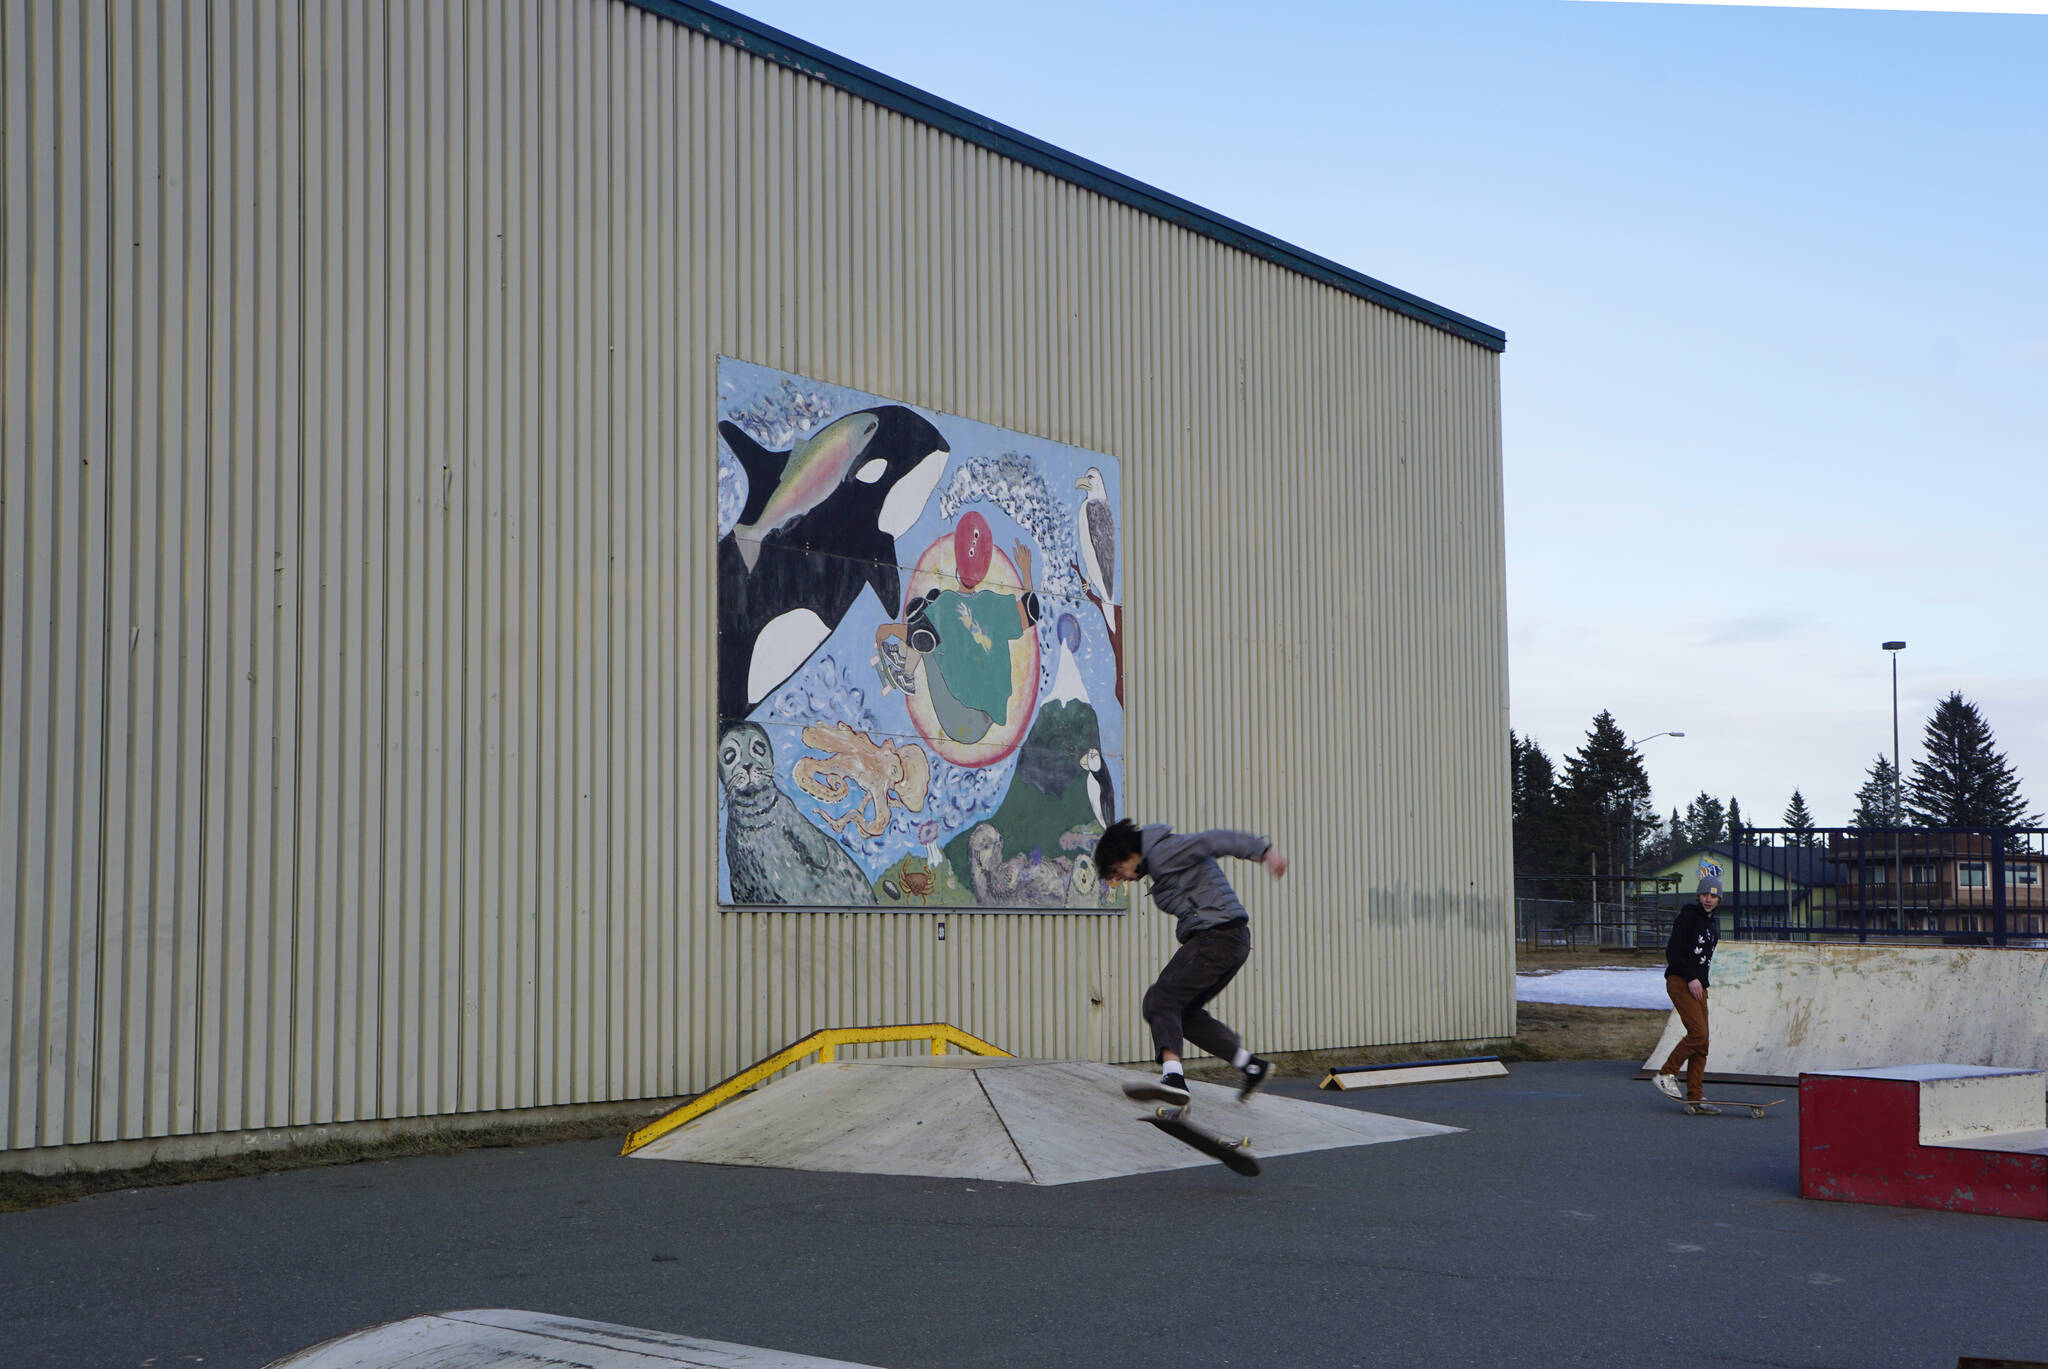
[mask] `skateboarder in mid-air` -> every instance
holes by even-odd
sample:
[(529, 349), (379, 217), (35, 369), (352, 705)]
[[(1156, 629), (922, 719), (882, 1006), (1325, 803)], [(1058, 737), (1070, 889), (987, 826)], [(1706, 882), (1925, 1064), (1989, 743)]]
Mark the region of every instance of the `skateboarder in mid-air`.
[(1233, 1064), (1241, 1074), (1240, 1102), (1269, 1081), (1272, 1063), (1249, 1053), (1233, 1030), (1204, 1008), (1234, 977), (1249, 956), (1248, 914), (1215, 858), (1226, 855), (1262, 863), (1275, 879), (1285, 875), (1289, 863), (1266, 838), (1223, 828), (1184, 836), (1163, 824), (1135, 825), (1126, 818), (1111, 823), (1095, 848), (1095, 866), (1104, 881), (1114, 886), (1146, 876), (1154, 904), (1177, 919), (1176, 935), (1180, 945), (1143, 998), (1142, 1010), (1153, 1035), (1162, 1075), (1159, 1083), (1132, 1094), (1183, 1107), (1190, 1101), (1182, 1064), (1183, 1039)]

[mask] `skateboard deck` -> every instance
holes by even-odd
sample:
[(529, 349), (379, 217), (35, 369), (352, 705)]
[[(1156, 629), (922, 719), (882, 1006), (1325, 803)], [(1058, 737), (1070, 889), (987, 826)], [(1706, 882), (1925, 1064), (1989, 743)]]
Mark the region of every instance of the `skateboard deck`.
[(1766, 1109), (1779, 1105), (1786, 1100), (1781, 1099), (1758, 1102), (1703, 1099), (1696, 1101), (1684, 1101), (1683, 1105), (1688, 1115), (1712, 1115), (1699, 1111), (1698, 1103), (1707, 1103), (1719, 1108), (1748, 1110), (1753, 1118), (1764, 1118)]
[(1164, 1133), (1221, 1162), (1240, 1175), (1251, 1177), (1261, 1173), (1260, 1161), (1250, 1152), (1250, 1138), (1226, 1138), (1199, 1127), (1187, 1120), (1185, 1107), (1162, 1105), (1156, 1109), (1154, 1115), (1140, 1118), (1144, 1122), (1154, 1126)]
[(1135, 1100), (1157, 1102), (1153, 1114), (1139, 1119), (1197, 1150), (1223, 1163), (1239, 1174), (1249, 1177), (1260, 1173), (1261, 1166), (1256, 1156), (1251, 1153), (1249, 1137), (1225, 1137), (1193, 1123), (1187, 1118), (1192, 1104), (1174, 1101), (1156, 1082), (1147, 1081), (1122, 1085), (1124, 1093)]

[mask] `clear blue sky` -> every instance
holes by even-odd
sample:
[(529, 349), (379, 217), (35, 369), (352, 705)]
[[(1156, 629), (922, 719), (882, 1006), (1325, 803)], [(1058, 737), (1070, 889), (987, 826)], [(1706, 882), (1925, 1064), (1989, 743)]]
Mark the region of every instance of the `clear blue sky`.
[(1908, 774), (1924, 721), (1943, 694), (1959, 689), (1983, 710), (2039, 812), (2048, 806), (2048, 124), (2048, 17), (1489, 0), (1272, 4), (1070, 2), (990, 8), (929, 0), (744, 0), (747, 15), (1508, 332), (1503, 374), (1513, 724), (1562, 762), (1603, 707), (1632, 735), (1684, 730), (1643, 747), (1661, 812), (1705, 790), (1773, 823), (1797, 786), (1822, 824), (1844, 822), (1870, 761), (1892, 745), (1888, 638), (1902, 638), (1899, 714)]

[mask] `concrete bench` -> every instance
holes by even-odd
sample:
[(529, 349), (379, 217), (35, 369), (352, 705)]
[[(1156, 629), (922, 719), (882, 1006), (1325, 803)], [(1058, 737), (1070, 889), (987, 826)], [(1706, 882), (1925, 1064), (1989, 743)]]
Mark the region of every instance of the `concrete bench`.
[(1800, 1074), (1800, 1193), (1807, 1198), (1895, 1206), (1909, 1206), (2048, 1220), (2048, 1072), (1933, 1063)]

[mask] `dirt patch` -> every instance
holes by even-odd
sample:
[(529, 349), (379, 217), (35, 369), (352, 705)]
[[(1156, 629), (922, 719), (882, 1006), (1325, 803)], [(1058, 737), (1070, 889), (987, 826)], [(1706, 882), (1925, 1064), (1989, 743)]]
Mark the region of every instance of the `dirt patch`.
[[(1654, 1050), (1670, 1017), (1669, 1008), (1644, 1009), (1566, 1005), (1524, 1002), (1518, 1004), (1516, 1047), (1522, 1060), (1612, 1059), (1641, 1062)], [(1663, 948), (1633, 950), (1581, 948), (1518, 948), (1518, 971), (1554, 972), (1573, 969), (1611, 967), (1658, 969), (1666, 962)]]
[(1622, 1060), (1639, 1064), (1653, 1052), (1671, 1015), (1669, 1009), (1657, 1010), (1548, 1004), (1523, 1002), (1518, 1005), (1517, 1058), (1528, 1060)]

